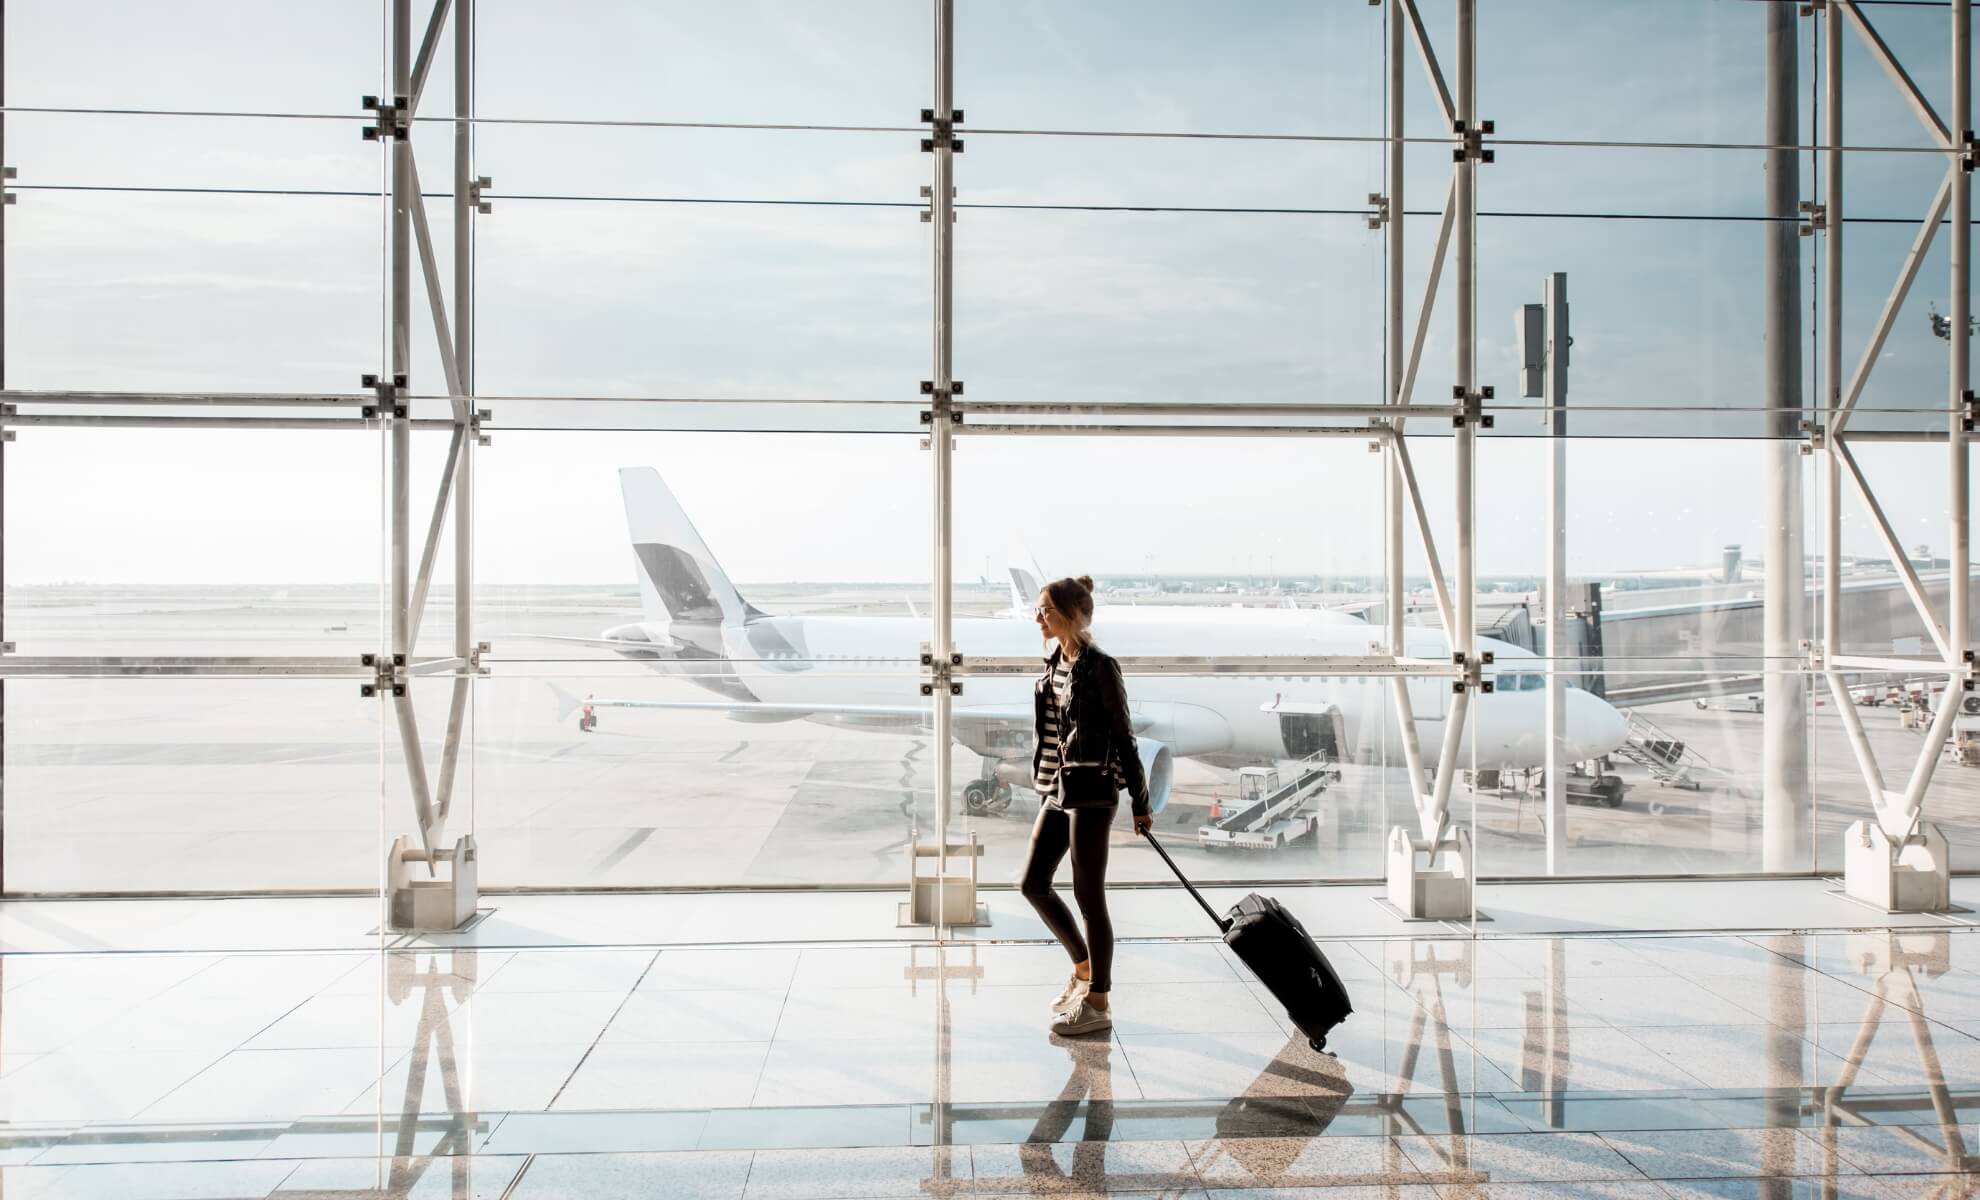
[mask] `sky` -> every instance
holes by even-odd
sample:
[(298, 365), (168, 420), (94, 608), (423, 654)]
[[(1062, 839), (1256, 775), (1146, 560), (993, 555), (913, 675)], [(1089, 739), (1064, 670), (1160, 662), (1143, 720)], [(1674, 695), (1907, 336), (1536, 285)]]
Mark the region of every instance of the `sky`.
[[(930, 167), (913, 134), (488, 125), (477, 131), (477, 172), (494, 177), (495, 212), (477, 222), (477, 383), (485, 406), (543, 425), (604, 422), (628, 428), (502, 430), (479, 458), (479, 576), (488, 583), (615, 583), (631, 577), (614, 469), (657, 466), (732, 574), (743, 580), (926, 580), (931, 549), (929, 459), (912, 434), (916, 382), (930, 375), (931, 241), (913, 206)], [(976, 400), (1379, 402), (1383, 384), (1383, 243), (1355, 214), (1384, 183), (1374, 143), (1026, 136), (995, 129), (1376, 136), (1382, 130), (1382, 8), (1327, 2), (957, 0), (957, 103), (965, 109), (960, 203), (1350, 210), (1339, 214), (963, 210), (957, 225), (956, 372)], [(6, 384), (19, 389), (347, 391), (382, 362), (381, 156), (350, 121), (10, 113), (5, 157), (28, 189), (6, 214)], [(1761, 225), (1762, 161), (1757, 151), (1515, 145), (1480, 172), (1479, 282), (1479, 375), (1505, 399), (1517, 391), (1512, 319), (1550, 271), (1568, 272), (1576, 338), (1569, 397), (1588, 415), (1570, 455), (1570, 569), (1594, 573), (1714, 564), (1729, 542), (1762, 554), (1761, 443), (1751, 438), (1761, 372)], [(376, 433), (23, 430), (6, 457), (7, 582), (326, 583), (377, 579), (383, 455)], [(1380, 460), (1358, 441), (964, 438), (955, 460), (956, 575), (995, 574), (1016, 545), (1064, 573), (1371, 573), (1381, 565)], [(931, 4), (901, 0), (837, 0), (832, 4), (481, 0), (478, 111), (485, 117), (909, 125), (930, 97)], [(5, 9), (9, 104), (352, 115), (360, 93), (382, 91), (384, 5), (364, 0), (76, 4), (20, 0)], [(1748, 143), (1759, 139), (1764, 5), (1746, 0), (1480, 0), (1479, 105), (1505, 138)], [(1851, 227), (1845, 241), (1844, 367), (1855, 361), (1939, 175), (1916, 120), (1855, 40), (1845, 45), (1846, 139), (1846, 185)], [(1546, 449), (1533, 416), (1507, 412), (1479, 455), (1479, 572), (1531, 573), (1543, 560)], [(1928, 331), (1927, 304), (1946, 309), (1946, 238), (1939, 238), (1865, 392), (1864, 406), (1914, 409), (1944, 402), (1944, 345)], [(1905, 544), (1946, 548), (1943, 447), (1862, 450)], [(1410, 148), (1405, 305), (1414, 321), (1450, 168), (1445, 147)], [(1948, 92), (1943, 11), (1865, 5), (1928, 97)], [(526, 406), (504, 395), (879, 401), (901, 409)], [(1417, 395), (1446, 397), (1453, 377), (1451, 271), (1444, 272)], [(1448, 561), (1453, 498), (1448, 442), (1421, 438), (1416, 464)], [(449, 187), (452, 134), (437, 123), (415, 137), (425, 187)], [(415, 390), (441, 390), (423, 293), (414, 291)], [(1410, 63), (1410, 134), (1439, 133), (1421, 71)], [(77, 190), (102, 187), (251, 188), (360, 195), (227, 195)], [(1426, 0), (1424, 20), (1450, 74), (1452, 0)], [(1850, 506), (1845, 552), (1882, 553), (1863, 513)], [(428, 115), (447, 113), (452, 73), (444, 55), (427, 88)], [(445, 435), (421, 435), (420, 491), (429, 496)], [(433, 208), (443, 278), (452, 275), (444, 200)], [(831, 201), (835, 204), (654, 203), (657, 198)], [(1805, 94), (1813, 23), (1802, 18)], [(1620, 405), (1689, 411), (1599, 415)]]

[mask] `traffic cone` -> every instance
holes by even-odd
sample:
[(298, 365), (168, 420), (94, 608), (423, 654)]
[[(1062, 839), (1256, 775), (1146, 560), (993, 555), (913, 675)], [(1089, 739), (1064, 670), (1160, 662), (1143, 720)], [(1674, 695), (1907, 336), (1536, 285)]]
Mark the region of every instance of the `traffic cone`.
[(1217, 797), (1213, 795), (1210, 806), (1209, 818), (1213, 821), (1221, 819), (1221, 807)]

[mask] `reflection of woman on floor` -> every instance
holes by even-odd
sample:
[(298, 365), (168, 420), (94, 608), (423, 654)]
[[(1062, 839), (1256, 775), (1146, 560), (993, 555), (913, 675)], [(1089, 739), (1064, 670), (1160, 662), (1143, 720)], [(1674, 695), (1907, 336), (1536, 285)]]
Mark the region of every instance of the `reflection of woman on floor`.
[[(1111, 1038), (1058, 1042), (1066, 1048), (1073, 1067), (1057, 1098), (1047, 1103), (1024, 1144), (1019, 1147), (1020, 1163), (1031, 1192), (1041, 1195), (1069, 1190), (1097, 1193), (1106, 1189), (1106, 1147), (1113, 1131), (1114, 1103), (1111, 1069)], [(1053, 1148), (1065, 1138), (1085, 1102), (1085, 1119), (1079, 1142), (1074, 1142), (1069, 1169), (1059, 1163)]]
[[(1131, 724), (1124, 682), (1117, 661), (1094, 645), (1088, 632), (1094, 609), (1091, 577), (1058, 579), (1042, 588), (1035, 616), (1042, 635), (1057, 641), (1035, 686), (1034, 787), (1042, 798), (1021, 880), (1020, 889), (1074, 961), (1074, 973), (1054, 1004), (1052, 1032), (1061, 1035), (1100, 1033), (1111, 1028), (1110, 993), (1114, 937), (1104, 892), (1111, 826), (1122, 790), (1130, 796), (1136, 833), (1151, 828), (1150, 797)], [(1085, 925), (1085, 934), (1053, 887), (1054, 873), (1070, 851), (1074, 896)]]

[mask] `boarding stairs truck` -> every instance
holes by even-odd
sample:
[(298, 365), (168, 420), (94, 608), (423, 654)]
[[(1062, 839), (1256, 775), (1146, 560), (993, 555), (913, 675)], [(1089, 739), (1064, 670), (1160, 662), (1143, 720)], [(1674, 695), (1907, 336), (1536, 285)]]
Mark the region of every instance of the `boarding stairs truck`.
[(1638, 713), (1630, 711), (1627, 738), (1612, 753), (1646, 768), (1660, 786), (1697, 790), (1706, 782), (1718, 783), (1724, 774), (1685, 743)]
[(1339, 781), (1342, 773), (1329, 755), (1317, 754), (1296, 763), (1291, 781), (1282, 783), (1277, 767), (1255, 766), (1241, 768), (1238, 773), (1238, 795), (1228, 806), (1218, 805), (1209, 823), (1198, 828), (1198, 842), (1207, 850), (1226, 848), (1276, 849), (1317, 830), (1320, 822), (1319, 797), (1329, 785)]

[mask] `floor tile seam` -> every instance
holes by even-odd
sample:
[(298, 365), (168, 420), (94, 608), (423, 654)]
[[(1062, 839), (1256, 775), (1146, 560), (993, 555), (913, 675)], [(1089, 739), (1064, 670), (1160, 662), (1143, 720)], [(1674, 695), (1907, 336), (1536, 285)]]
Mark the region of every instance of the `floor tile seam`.
[(536, 1152), (529, 1152), (524, 1156), (524, 1161), (503, 1191), (497, 1200), (512, 1200), (535, 1161), (537, 1156)]
[(128, 1119), (133, 1122), (140, 1120), (144, 1115), (216, 1067), (239, 1049), (239, 1045), (221, 1052), (204, 1066), (168, 1089), (131, 1114)]
[(650, 959), (630, 988), (622, 995), (612, 1014), (601, 1026), (569, 1073), (545, 1105), (544, 1111), (551, 1111), (601, 1043), (605, 1034), (618, 1019), (625, 1007), (658, 960), (662, 951), (655, 948)]
[(1670, 1057), (1632, 1034), (1629, 1028), (1615, 1027), (1616, 1031), (1627, 1040), (1666, 1065), (1670, 1069), (1695, 1082), (1699, 1089), (1716, 1090), (1711, 1083), (1683, 1067)]
[[(1436, 941), (1488, 944), (1549, 940), (1577, 941), (1715, 937), (1749, 939), (1756, 937), (1801, 935), (1824, 936), (1923, 929), (1929, 932), (1980, 932), (1980, 922), (1958, 926), (1765, 926), (1734, 928), (1703, 928), (1582, 930), (1474, 931), (1469, 936), (1447, 933), (1434, 935), (1394, 931), (1367, 934), (1343, 933), (1323, 939), (1330, 943), (1364, 944), (1373, 942)], [(570, 951), (569, 943), (480, 941), (459, 941), (404, 939), (383, 947), (347, 943), (266, 947), (179, 945), (80, 950), (39, 950), (23, 948), (0, 950), (0, 956), (41, 957), (200, 955), (225, 956), (357, 955), (478, 950), (513, 953)], [(861, 939), (766, 939), (757, 941), (695, 942), (607, 941), (588, 943), (582, 949), (708, 951), (815, 947), (833, 949), (890, 948), (911, 945), (934, 947), (937, 943), (903, 938), (876, 937)], [(1117, 944), (1212, 944), (1220, 940), (1212, 935), (1128, 935), (1117, 937)], [(986, 946), (1051, 946), (1050, 938), (968, 939), (953, 943)]]
[(765, 1047), (764, 1055), (750, 1093), (751, 1106), (754, 1106), (762, 1089), (770, 1058), (778, 1043), (778, 1036), (791, 1003), (791, 998), (796, 990), (796, 981), (802, 965), (803, 956), (801, 951), (796, 961), (792, 963), (790, 975), (785, 981), (782, 1001), (779, 1006), (777, 1018), (770, 1033), (770, 1038)]

